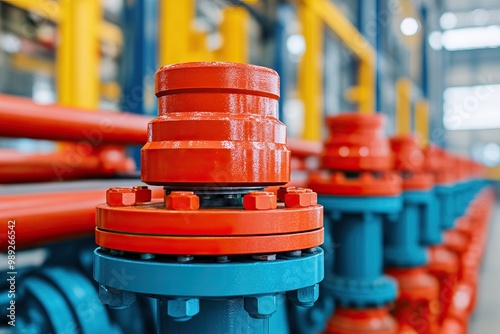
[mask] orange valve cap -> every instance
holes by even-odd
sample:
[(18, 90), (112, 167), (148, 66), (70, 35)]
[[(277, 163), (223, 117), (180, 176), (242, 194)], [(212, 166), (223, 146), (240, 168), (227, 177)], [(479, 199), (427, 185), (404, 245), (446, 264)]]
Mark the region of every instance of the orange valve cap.
[[(155, 75), (156, 94), (159, 100), (159, 117), (149, 123), (148, 132), (148, 141), (142, 150), (142, 180), (148, 184), (193, 187), (246, 187), (280, 185), (286, 184), (290, 177), (290, 152), (286, 145), (286, 127), (277, 118), (277, 106), (279, 95), (279, 76), (275, 71), (262, 67), (244, 64), (213, 62), (201, 62), (169, 65), (159, 69)], [(167, 161), (169, 168), (164, 168)]]

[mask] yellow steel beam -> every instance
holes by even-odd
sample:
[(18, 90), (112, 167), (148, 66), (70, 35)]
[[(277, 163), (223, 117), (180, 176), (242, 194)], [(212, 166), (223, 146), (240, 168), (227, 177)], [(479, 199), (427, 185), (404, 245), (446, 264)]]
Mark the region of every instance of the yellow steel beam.
[(57, 48), (56, 64), (57, 76), (57, 88), (58, 102), (63, 105), (74, 106), (83, 108), (94, 109), (99, 105), (99, 58), (98, 25), (101, 19), (101, 8), (99, 0), (72, 0), (61, 2), (61, 9), (59, 25), (59, 42)]
[(298, 78), (300, 95), (305, 107), (304, 128), (302, 138), (308, 140), (314, 140), (318, 141), (322, 139), (323, 110), (322, 95), (323, 82), (322, 78), (323, 38), (323, 26), (319, 17), (307, 3), (301, 3), (299, 6), (299, 13), (301, 22), (302, 30), (306, 45), (306, 49), (299, 66)]
[(348, 94), (359, 104), (359, 109), (361, 112), (370, 113), (375, 111), (375, 86), (376, 82), (375, 77), (375, 61), (376, 53), (374, 49), (351, 22), (347, 19), (340, 9), (337, 8), (332, 1), (326, 0), (302, 0), (302, 3), (308, 7), (333, 33), (335, 33), (340, 40), (360, 61), (360, 66), (358, 78), (358, 86)]
[(192, 37), (192, 30), (191, 26), (193, 21), (195, 11), (194, 0), (164, 0), (160, 2), (159, 33), (159, 58), (161, 66), (174, 63), (192, 61), (192, 56), (190, 44)]
[(223, 19), (219, 29), (223, 39), (222, 47), (216, 52), (216, 60), (243, 63), (247, 63), (249, 59), (248, 44), (248, 25), (249, 15), (246, 9), (239, 7), (226, 7), (223, 11)]
[[(59, 23), (61, 19), (61, 7), (66, 2), (71, 2), (74, 0), (65, 0), (61, 1), (51, 0), (2, 0), (12, 5), (34, 13), (40, 16), (56, 23)], [(98, 30), (100, 37), (103, 42), (122, 45), (123, 43), (123, 35), (121, 29), (116, 25), (106, 21), (104, 19), (100, 19), (96, 24), (99, 28)]]
[(396, 118), (397, 134), (411, 134), (411, 81), (407, 78), (399, 78), (396, 83)]
[(429, 139), (429, 102), (423, 99), (417, 102), (415, 106), (415, 133), (419, 136), (424, 147), (428, 145)]

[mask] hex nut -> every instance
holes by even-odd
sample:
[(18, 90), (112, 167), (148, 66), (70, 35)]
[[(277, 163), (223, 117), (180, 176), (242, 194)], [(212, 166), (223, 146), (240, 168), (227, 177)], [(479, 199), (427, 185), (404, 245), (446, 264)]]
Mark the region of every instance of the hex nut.
[(130, 188), (115, 187), (107, 190), (106, 193), (106, 203), (110, 206), (131, 206), (135, 205), (136, 201), (136, 192)]
[(280, 187), (277, 191), (277, 200), (280, 202), (284, 202), (285, 200), (285, 195), (288, 193), (297, 189), (296, 187)]
[(148, 188), (148, 186), (135, 186), (131, 189), (135, 192), (136, 196), (136, 201), (137, 203), (150, 202), (152, 198), (152, 193), (151, 189)]
[(100, 301), (104, 304), (108, 306), (113, 309), (126, 309), (135, 302), (136, 298), (136, 294), (132, 292), (121, 290), (116, 289), (102, 285), (100, 285), (98, 295)]
[(190, 319), (194, 316), (199, 313), (200, 309), (199, 304), (199, 299), (195, 298), (177, 298), (175, 299), (169, 299), (166, 301), (167, 309), (167, 315), (173, 318), (177, 321), (185, 321)]
[(244, 196), (243, 201), (243, 205), (244, 209), (249, 210), (269, 210), (276, 209), (277, 205), (277, 199), (273, 192), (257, 191), (253, 191)]
[(319, 285), (315, 283), (315, 285), (287, 292), (286, 294), (288, 299), (292, 301), (295, 305), (303, 307), (311, 307), (318, 298), (319, 296)]
[(275, 313), (277, 309), (277, 299), (275, 295), (265, 295), (261, 296), (250, 296), (244, 298), (244, 308), (251, 318), (264, 319), (271, 317), (271, 315)]
[(317, 204), (317, 194), (310, 189), (302, 188), (298, 188), (291, 190), (284, 195), (285, 201), (285, 206), (288, 207), (298, 208), (303, 207), (308, 207)]
[(167, 209), (176, 210), (195, 210), (199, 209), (200, 205), (200, 201), (198, 196), (191, 191), (173, 191), (165, 197), (165, 205)]

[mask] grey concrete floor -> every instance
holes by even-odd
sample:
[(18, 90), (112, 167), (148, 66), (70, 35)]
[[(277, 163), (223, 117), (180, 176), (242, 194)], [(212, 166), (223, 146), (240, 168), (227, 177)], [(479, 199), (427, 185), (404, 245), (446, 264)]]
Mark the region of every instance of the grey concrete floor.
[(500, 225), (500, 203), (497, 202), (490, 224), (489, 229), (488, 244), (481, 268), (480, 277), (478, 303), (475, 311), (471, 318), (470, 327), (470, 334), (500, 334)]

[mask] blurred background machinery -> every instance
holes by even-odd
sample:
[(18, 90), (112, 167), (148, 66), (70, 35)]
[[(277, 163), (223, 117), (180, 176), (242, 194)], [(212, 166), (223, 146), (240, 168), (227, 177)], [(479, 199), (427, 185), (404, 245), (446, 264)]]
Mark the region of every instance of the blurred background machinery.
[[(500, 237), (500, 231), (489, 221), (499, 220), (493, 194), (500, 179), (500, 68), (497, 64), (500, 47), (500, 6), (496, 0), (457, 1), (359, 0), (0, 0), (0, 267), (6, 276), (0, 285), (1, 333), (150, 333), (159, 330), (194, 334), (209, 325), (213, 332), (246, 333), (355, 333), (365, 330), (375, 333), (491, 333), (500, 324), (495, 312), (500, 306), (500, 296), (494, 292), (500, 273), (493, 257), (498, 243), (490, 242)], [(109, 248), (101, 238), (109, 229), (123, 235), (123, 220), (105, 216), (116, 195), (122, 201), (112, 211), (139, 211), (163, 203), (167, 208), (174, 194), (199, 202), (201, 216), (214, 208), (240, 211), (243, 220), (261, 210), (247, 210), (243, 199), (252, 191), (266, 191), (252, 197), (279, 202), (279, 213), (306, 210), (313, 190), (318, 194), (318, 204), (325, 206), (324, 241), (303, 248), (291, 243), (271, 253), (266, 247), (236, 253), (217, 251), (201, 253), (150, 250), (152, 240)], [(185, 93), (188, 86), (171, 90), (165, 69), (155, 74), (162, 66), (187, 62), (229, 62), (260, 65), (277, 71), (281, 85), (269, 74), (241, 94), (223, 90), (229, 86), (206, 74), (214, 97)], [(266, 158), (252, 165), (258, 155), (234, 154), (209, 173), (219, 154), (178, 158), (176, 150), (151, 164), (152, 145), (165, 149), (164, 142), (194, 141), (217, 132), (222, 141), (246, 132), (248, 143), (262, 150), (279, 144), (264, 141), (272, 132), (291, 154), (278, 166)], [(232, 128), (203, 125), (196, 118), (161, 122), (181, 110), (195, 114), (198, 107), (223, 109), (224, 93), (235, 112), (227, 115)], [(276, 281), (266, 270), (283, 271), (290, 283), (274, 290), (268, 284), (240, 286), (230, 279), (237, 273), (250, 279), (258, 271), (233, 270), (233, 265), (254, 265), (264, 277)], [(257, 307), (262, 296), (276, 303), (276, 313), (269, 318), (249, 312), (251, 296)], [(171, 274), (174, 268), (182, 268), (168, 293), (155, 285), (162, 269)], [(243, 186), (224, 170), (233, 163), (234, 170), (255, 172), (252, 187)], [(187, 284), (198, 269), (216, 266), (212, 282)], [(172, 300), (185, 315), (176, 320), (154, 314), (168, 311)], [(178, 187), (156, 178), (165, 174), (190, 176)], [(265, 118), (274, 117), (286, 126), (267, 127), (257, 114), (266, 104)], [(138, 264), (149, 268), (139, 287), (132, 287)], [(210, 182), (196, 179), (202, 174), (213, 176), (211, 194), (199, 190)], [(203, 67), (196, 67), (191, 86), (203, 79)], [(294, 208), (281, 208), (292, 194), (299, 199)], [(260, 233), (286, 235), (286, 227), (280, 226)], [(247, 117), (255, 122), (238, 129), (236, 119)], [(286, 226), (300, 218), (278, 218)], [(265, 180), (272, 173), (281, 174), (279, 180)], [(265, 96), (269, 102), (254, 102), (255, 96)], [(317, 300), (314, 305), (300, 301), (301, 297)], [(14, 311), (16, 328), (8, 324)], [(241, 306), (228, 311), (224, 303)], [(208, 297), (209, 287), (220, 289)], [(99, 203), (96, 240), (96, 207)], [(276, 260), (262, 261), (275, 253)]]

